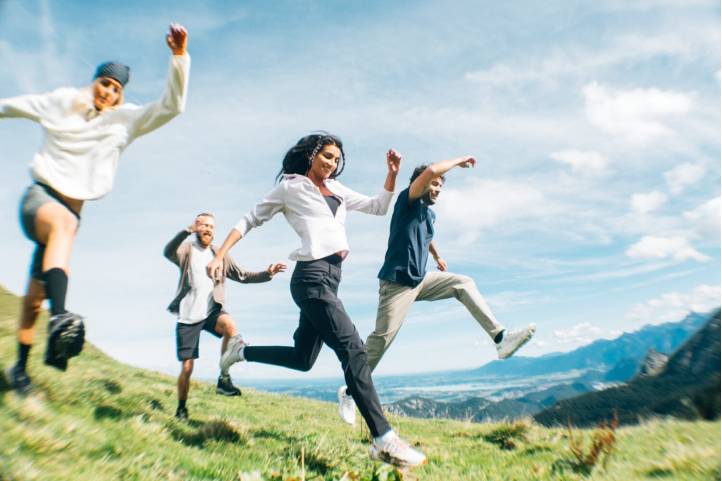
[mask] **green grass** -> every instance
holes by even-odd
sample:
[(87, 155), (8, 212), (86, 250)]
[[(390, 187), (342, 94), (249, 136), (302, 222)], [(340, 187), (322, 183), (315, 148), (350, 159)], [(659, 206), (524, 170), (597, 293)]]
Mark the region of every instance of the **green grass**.
[[(245, 389), (241, 399), (216, 396), (213, 385), (193, 382), (190, 403), (192, 422), (182, 423), (175, 421), (175, 379), (170, 376), (122, 365), (89, 344), (64, 375), (42, 364), (44, 332), (39, 330), (29, 369), (39, 388), (27, 398), (18, 397), (0, 380), (0, 481), (107, 480), (333, 480), (358, 481), (412, 479), (447, 480), (711, 480), (720, 478), (720, 423), (658, 420), (617, 431), (618, 442), (605, 469), (598, 465), (588, 472), (576, 465), (569, 447), (567, 428), (547, 429), (529, 422), (484, 424), (439, 420), (422, 420), (389, 416), (395, 430), (426, 453), (430, 464), (403, 474), (368, 458), (368, 433), (361, 427), (351, 428), (341, 423), (332, 404)], [(0, 368), (8, 368), (15, 357), (15, 332), (19, 299), (0, 289)], [(44, 328), (44, 315), (38, 324)]]

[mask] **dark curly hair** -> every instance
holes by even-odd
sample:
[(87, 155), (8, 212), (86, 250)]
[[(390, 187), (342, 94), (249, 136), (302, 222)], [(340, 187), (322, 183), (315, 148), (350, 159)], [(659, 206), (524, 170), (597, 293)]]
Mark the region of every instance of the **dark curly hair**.
[(345, 166), (345, 155), (342, 142), (339, 138), (326, 132), (318, 132), (303, 137), (288, 151), (284, 157), (281, 170), (276, 177), (276, 182), (280, 181), (284, 174), (295, 174), (306, 175), (311, 165), (312, 160), (325, 145), (335, 145), (341, 152), (341, 157), (334, 171), (329, 178), (336, 178), (341, 174)]
[[(410, 184), (429, 167), (428, 166), (427, 164), (422, 164), (418, 166), (417, 166), (412, 173), (412, 174), (409, 181)], [(443, 175), (438, 176), (445, 182), (445, 176)]]

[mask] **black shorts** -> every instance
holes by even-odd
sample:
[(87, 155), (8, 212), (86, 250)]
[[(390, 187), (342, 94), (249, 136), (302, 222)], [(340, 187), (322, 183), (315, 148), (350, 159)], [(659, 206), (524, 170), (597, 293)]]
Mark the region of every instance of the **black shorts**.
[(219, 307), (212, 311), (210, 315), (204, 320), (194, 324), (186, 324), (178, 322), (176, 325), (176, 335), (177, 357), (179, 361), (191, 359), (197, 359), (199, 356), (199, 341), (201, 331), (206, 331), (218, 338), (223, 336), (217, 333), (215, 329), (219, 316), (227, 313)]

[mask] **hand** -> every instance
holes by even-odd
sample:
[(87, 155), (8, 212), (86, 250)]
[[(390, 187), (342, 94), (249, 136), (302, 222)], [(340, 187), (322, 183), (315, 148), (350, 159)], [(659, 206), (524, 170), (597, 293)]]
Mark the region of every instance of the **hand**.
[(194, 221), (190, 226), (185, 229), (191, 234), (197, 232), (197, 221)]
[(287, 267), (285, 264), (281, 263), (273, 263), (275, 264), (272, 264), (268, 267), (267, 271), (272, 278), (276, 273), (285, 271)]
[(463, 157), (457, 160), (459, 160), (458, 166), (462, 168), (465, 168), (474, 167), (476, 163), (475, 157), (468, 156), (467, 157)]
[(222, 269), (223, 263), (223, 259), (216, 256), (207, 266), (206, 270), (208, 277), (214, 280), (220, 280), (223, 275)]
[(186, 53), (187, 39), (187, 30), (181, 25), (173, 22), (169, 27), (169, 31), (166, 36), (166, 40), (169, 48), (170, 48), (174, 55), (183, 55)]
[(400, 167), (400, 163), (402, 159), (402, 155), (397, 152), (393, 149), (389, 149), (387, 153), (387, 165), (389, 173), (398, 174)]
[(445, 260), (443, 258), (439, 257), (435, 259), (435, 260), (437, 264), (437, 268), (442, 272), (447, 270), (447, 264)]

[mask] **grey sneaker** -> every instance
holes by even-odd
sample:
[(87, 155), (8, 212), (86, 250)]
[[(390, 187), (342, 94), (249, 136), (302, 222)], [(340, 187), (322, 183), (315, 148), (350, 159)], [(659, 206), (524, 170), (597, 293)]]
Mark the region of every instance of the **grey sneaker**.
[(525, 328), (517, 330), (505, 331), (501, 342), (496, 345), (499, 359), (505, 359), (510, 357), (529, 341), (533, 336), (536, 329), (536, 325), (532, 323)]
[(228, 373), (229, 368), (235, 363), (244, 360), (242, 353), (242, 351), (246, 344), (240, 335), (236, 335), (230, 339), (226, 350), (222, 355), (220, 359), (220, 367), (221, 373)]
[(346, 423), (353, 426), (356, 421), (356, 405), (351, 395), (347, 395), (347, 386), (343, 385), (338, 389), (337, 394), (339, 406), (338, 407), (338, 412), (341, 419)]
[(373, 440), (370, 449), (370, 455), (372, 459), (376, 459), (395, 466), (402, 467), (412, 467), (421, 465), (427, 462), (426, 456), (422, 453), (412, 448), (394, 433), (387, 442), (379, 443)]
[(49, 365), (63, 371), (67, 370), (68, 359), (78, 355), (82, 350), (84, 342), (85, 332), (83, 320), (82, 316), (69, 312), (51, 316), (48, 326), (48, 340), (44, 360), (45, 364)]
[(242, 394), (240, 389), (233, 385), (230, 375), (220, 375), (218, 379), (217, 384), (216, 393), (221, 395), (228, 396), (239, 396)]

